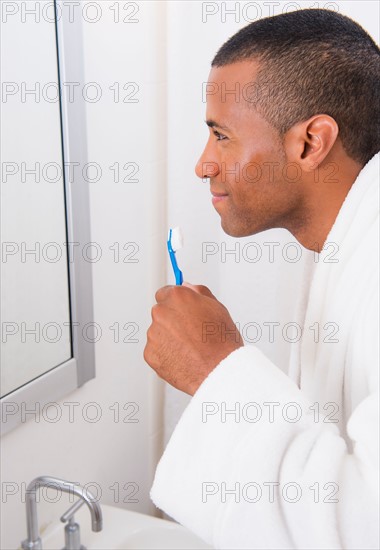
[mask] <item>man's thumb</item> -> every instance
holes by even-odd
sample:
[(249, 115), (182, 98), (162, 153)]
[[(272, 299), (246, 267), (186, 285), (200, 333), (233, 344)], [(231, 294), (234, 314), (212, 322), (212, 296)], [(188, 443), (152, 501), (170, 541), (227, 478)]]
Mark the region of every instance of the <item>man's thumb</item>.
[(212, 294), (212, 293), (209, 289), (209, 288), (203, 285), (194, 285), (190, 283), (186, 282), (181, 283), (187, 287), (191, 289), (199, 294), (212, 298), (216, 300), (218, 299)]

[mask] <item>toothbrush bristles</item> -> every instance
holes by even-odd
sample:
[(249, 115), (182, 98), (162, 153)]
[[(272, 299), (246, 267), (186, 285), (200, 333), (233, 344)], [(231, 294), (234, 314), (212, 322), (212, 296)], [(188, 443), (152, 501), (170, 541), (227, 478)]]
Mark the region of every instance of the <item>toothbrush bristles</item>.
[(183, 247), (183, 236), (181, 228), (178, 226), (172, 229), (171, 242), (172, 248), (175, 252), (176, 251)]

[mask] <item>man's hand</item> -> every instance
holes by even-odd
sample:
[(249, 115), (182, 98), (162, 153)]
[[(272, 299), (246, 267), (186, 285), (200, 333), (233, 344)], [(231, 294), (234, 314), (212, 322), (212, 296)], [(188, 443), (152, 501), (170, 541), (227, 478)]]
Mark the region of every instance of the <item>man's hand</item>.
[(159, 289), (155, 296), (157, 304), (152, 307), (152, 323), (147, 332), (147, 343), (144, 350), (144, 359), (156, 372), (159, 376), (175, 387), (189, 394), (193, 395), (203, 381), (219, 362), (236, 349), (244, 345), (242, 338), (225, 306), (219, 302), (207, 287), (200, 285), (192, 285), (185, 283), (181, 286), (166, 286)]

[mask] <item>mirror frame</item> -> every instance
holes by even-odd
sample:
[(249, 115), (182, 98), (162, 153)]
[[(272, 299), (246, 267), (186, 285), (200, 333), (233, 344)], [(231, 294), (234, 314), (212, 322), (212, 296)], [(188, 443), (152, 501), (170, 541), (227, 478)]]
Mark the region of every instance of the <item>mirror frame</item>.
[[(72, 246), (67, 246), (70, 308), (70, 324), (72, 357), (3, 397), (0, 401), (0, 434), (3, 435), (27, 421), (27, 417), (42, 411), (44, 406), (59, 400), (95, 376), (95, 355), (94, 342), (83, 338), (83, 327), (93, 322), (93, 303), (92, 264), (88, 261), (74, 261), (70, 257)], [(70, 103), (61, 86), (61, 82), (84, 83), (84, 55), (82, 22), (79, 16), (71, 22), (65, 20), (63, 16), (57, 18), (57, 0), (54, 0), (55, 12), (55, 30), (57, 57), (58, 86), (61, 91), (59, 102), (60, 108), (62, 153), (66, 218), (66, 233), (68, 243), (91, 243), (89, 192), (89, 183), (83, 179), (82, 170), (77, 170), (71, 183), (68, 170), (72, 163), (79, 162), (82, 168), (87, 162), (86, 116), (82, 95), (77, 92), (76, 99)]]

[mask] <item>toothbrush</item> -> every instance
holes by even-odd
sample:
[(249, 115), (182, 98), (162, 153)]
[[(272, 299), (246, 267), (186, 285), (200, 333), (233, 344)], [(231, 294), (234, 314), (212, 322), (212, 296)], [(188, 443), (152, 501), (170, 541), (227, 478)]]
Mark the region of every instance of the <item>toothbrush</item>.
[(182, 285), (183, 280), (183, 276), (181, 271), (178, 267), (176, 259), (175, 252), (183, 246), (183, 236), (180, 227), (175, 227), (174, 229), (170, 228), (168, 234), (167, 246), (175, 277), (176, 285)]

